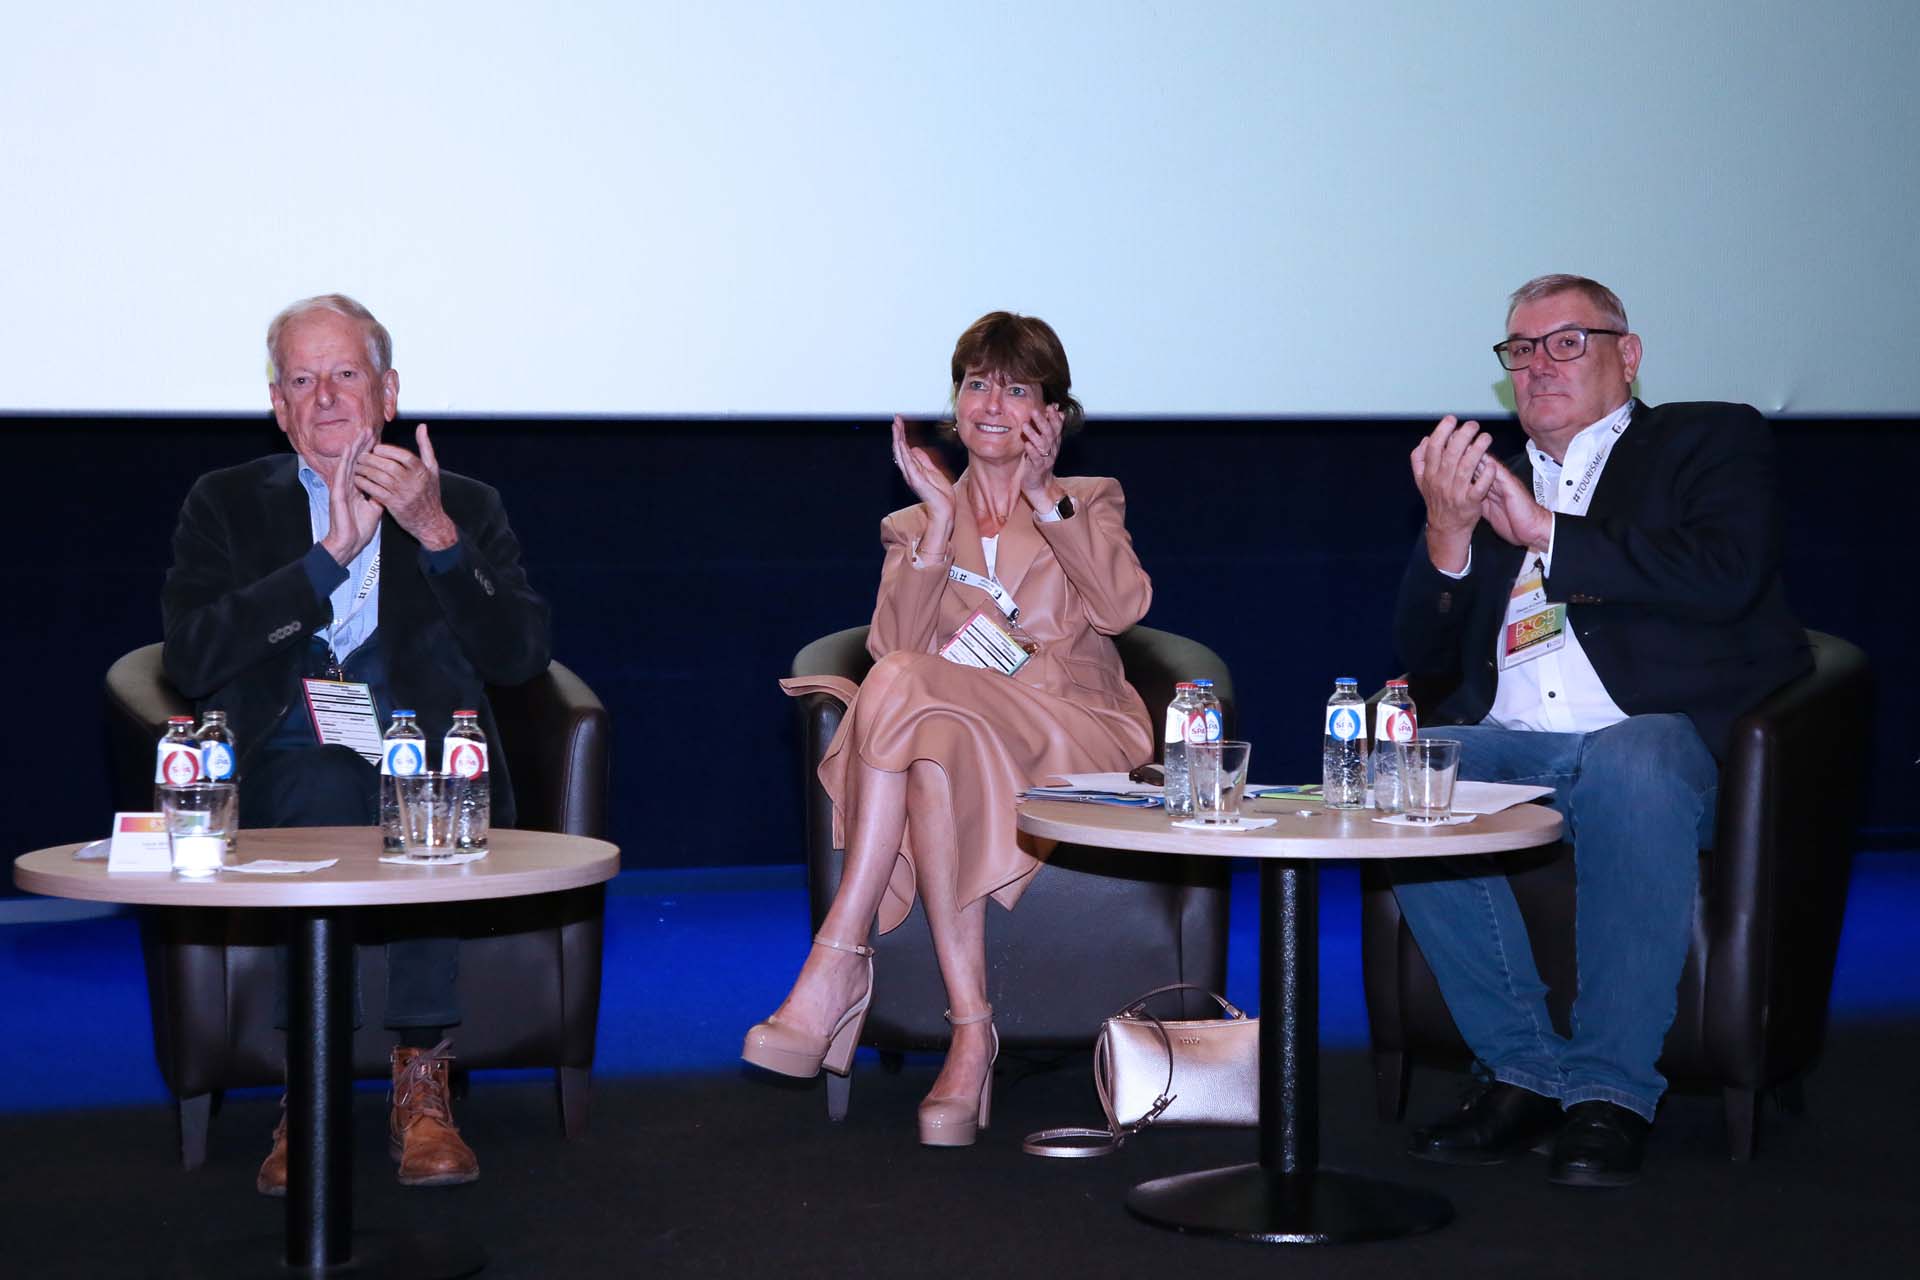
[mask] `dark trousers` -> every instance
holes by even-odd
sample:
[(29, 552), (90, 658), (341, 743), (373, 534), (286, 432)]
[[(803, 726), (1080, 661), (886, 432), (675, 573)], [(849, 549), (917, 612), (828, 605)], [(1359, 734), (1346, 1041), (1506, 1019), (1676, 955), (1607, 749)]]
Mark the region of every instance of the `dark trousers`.
[[(240, 790), (242, 827), (378, 826), (379, 771), (356, 752), (340, 745), (288, 749), (268, 748), (250, 764)], [(436, 911), (389, 908), (382, 914), (396, 925), (386, 944), (387, 974), (385, 1025), (390, 1028), (449, 1027), (461, 1022), (456, 990), (458, 971), (458, 938), (440, 935)], [(288, 1025), (287, 959), (285, 945), (275, 948), (276, 975), (275, 1025), (283, 1029)], [(363, 1012), (356, 972), (354, 1022), (359, 1026)]]

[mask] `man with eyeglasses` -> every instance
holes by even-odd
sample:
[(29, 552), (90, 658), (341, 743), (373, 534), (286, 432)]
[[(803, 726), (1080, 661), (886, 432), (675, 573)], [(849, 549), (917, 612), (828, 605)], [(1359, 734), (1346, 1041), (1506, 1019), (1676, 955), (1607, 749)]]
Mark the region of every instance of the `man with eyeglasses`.
[(1697, 850), (1711, 844), (1719, 766), (1734, 719), (1811, 664), (1802, 630), (1788, 609), (1778, 570), (1781, 544), (1769, 430), (1749, 406), (1706, 402), (1647, 406), (1631, 396), (1643, 349), (1614, 293), (1584, 276), (1544, 275), (1514, 292), (1498, 356), (1509, 373), (1527, 449), (1507, 464), (1486, 455), (1492, 440), (1476, 424), (1445, 417), (1410, 455), (1428, 522), (1400, 588), (1395, 643), (1411, 672), (1453, 688), (1425, 717), (1433, 735), (1461, 740), (1461, 777), (1549, 785), (1575, 851), (1578, 989), (1567, 1037), (1552, 1026), (1522, 917), (1500, 866), (1490, 858), (1396, 864), (1396, 896), (1476, 1061), (1477, 1084), (1454, 1114), (1410, 1134), (1410, 1155), (1447, 1164), (1498, 1164), (1551, 1141), (1549, 1180), (1568, 1186), (1624, 1186), (1638, 1179), (1647, 1133), (1666, 1084), (1655, 1065), (1674, 1012), (1698, 883)]

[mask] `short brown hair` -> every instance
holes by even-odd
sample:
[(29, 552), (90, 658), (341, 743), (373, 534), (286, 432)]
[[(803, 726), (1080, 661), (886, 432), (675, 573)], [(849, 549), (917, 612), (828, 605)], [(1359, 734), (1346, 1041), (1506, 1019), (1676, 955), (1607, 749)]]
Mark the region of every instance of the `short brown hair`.
[(1593, 279), (1573, 274), (1555, 273), (1540, 276), (1528, 281), (1513, 292), (1509, 299), (1508, 320), (1521, 305), (1566, 292), (1579, 292), (1601, 312), (1610, 324), (1625, 332), (1630, 328), (1623, 304), (1613, 291)]
[(951, 360), (952, 393), (955, 398), (968, 371), (992, 372), (1010, 380), (1039, 385), (1044, 403), (1058, 405), (1064, 417), (1063, 435), (1078, 430), (1085, 418), (1081, 404), (1071, 395), (1071, 373), (1064, 347), (1054, 330), (1042, 319), (998, 310), (984, 315), (965, 330), (956, 343)]

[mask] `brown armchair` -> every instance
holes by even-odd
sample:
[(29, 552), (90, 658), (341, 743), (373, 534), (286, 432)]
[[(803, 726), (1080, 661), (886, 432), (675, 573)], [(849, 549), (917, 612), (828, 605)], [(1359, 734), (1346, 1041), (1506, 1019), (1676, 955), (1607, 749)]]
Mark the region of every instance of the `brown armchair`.
[[(1800, 1078), (1811, 1069), (1821, 1044), (1846, 894), (1851, 842), (1870, 708), (1871, 678), (1865, 655), (1842, 639), (1809, 631), (1815, 669), (1779, 690), (1737, 721), (1720, 780), (1716, 848), (1700, 853), (1700, 901), (1661, 1069), (1676, 1085), (1704, 1084), (1722, 1091), (1731, 1155), (1740, 1161), (1753, 1155), (1760, 1097), (1771, 1089), (1797, 1109)], [(1380, 1115), (1392, 1121), (1404, 1112), (1410, 1064), (1415, 1054), (1458, 1059), (1468, 1054), (1423, 957), (1402, 919), (1383, 867), (1368, 868), (1362, 903), (1362, 958)], [(1530, 934), (1554, 1021), (1564, 1034), (1575, 984), (1573, 862), (1569, 845), (1512, 856), (1510, 876)]]
[[(552, 894), (444, 907), (441, 925), (462, 939), (459, 983), (465, 1015), (457, 1040), (460, 1064), (467, 1068), (551, 1066), (556, 1072), (563, 1127), (570, 1138), (586, 1128), (601, 984), (603, 886)], [(271, 913), (169, 908), (144, 911), (142, 929), (156, 1057), (164, 1080), (178, 1100), (183, 1165), (191, 1170), (203, 1162), (214, 1097), (225, 1088), (280, 1084), (283, 1077), (283, 1038), (272, 1026), (275, 926)], [(609, 714), (590, 688), (559, 662), (525, 685), (488, 689), (523, 828), (598, 837), (605, 833), (610, 733)], [(105, 679), (116, 807), (138, 811), (149, 806), (153, 744), (169, 715), (191, 713), (192, 705), (166, 682), (157, 643), (119, 658)], [(391, 1034), (381, 1031), (387, 912), (363, 911), (356, 928), (365, 1017), (353, 1040), (353, 1070), (361, 1077), (384, 1077)]]
[[(1137, 994), (1168, 983), (1187, 982), (1224, 991), (1230, 868), (1226, 860), (1147, 855), (1062, 844), (1012, 912), (988, 910), (988, 987), (1002, 1044), (1008, 1047), (1086, 1048), (1103, 1019)], [(907, 923), (875, 940), (876, 987), (861, 1040), (894, 1062), (901, 1050), (943, 1048), (948, 1042), (943, 986), (917, 902)], [(817, 928), (838, 889), (843, 853), (833, 845), (831, 804), (815, 773), (846, 709), (833, 695), (815, 693), (795, 700), (806, 811), (807, 865), (812, 922)], [(1209, 648), (1171, 633), (1137, 626), (1115, 639), (1128, 678), (1155, 716), (1170, 702), (1176, 679), (1213, 678), (1230, 735), (1234, 719), (1234, 696), (1228, 668)], [(794, 675), (841, 675), (858, 682), (871, 667), (864, 625), (825, 636), (802, 649), (793, 661)], [(851, 1078), (827, 1075), (829, 1118), (845, 1118)], [(1184, 1016), (1205, 1016), (1195, 1001)]]

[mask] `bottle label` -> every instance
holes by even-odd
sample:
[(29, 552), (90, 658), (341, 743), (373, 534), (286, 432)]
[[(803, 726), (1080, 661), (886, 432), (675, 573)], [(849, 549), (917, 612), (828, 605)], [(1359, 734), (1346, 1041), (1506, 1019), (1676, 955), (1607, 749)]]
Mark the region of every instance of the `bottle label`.
[(401, 739), (386, 742), (382, 758), (382, 773), (391, 776), (403, 777), (417, 775), (425, 770), (426, 762), (423, 745), (420, 741), (409, 739)]
[(176, 740), (161, 743), (157, 756), (155, 784), (182, 786), (201, 780), (199, 752), (197, 746), (190, 742)]
[(212, 742), (203, 746), (201, 765), (203, 777), (211, 781), (227, 781), (232, 777), (234, 770), (234, 758), (232, 749), (228, 744), (220, 742)]
[(443, 772), (453, 776), (470, 779), (486, 775), (488, 768), (488, 751), (486, 743), (474, 740), (447, 738), (443, 744)]
[(1210, 742), (1216, 742), (1223, 739), (1223, 728), (1220, 713), (1217, 707), (1209, 706), (1204, 710), (1204, 717), (1207, 737), (1203, 740)]
[(1163, 741), (1170, 744), (1184, 741), (1185, 716), (1176, 704), (1169, 704), (1166, 714)]
[(1218, 726), (1217, 715), (1213, 717), (1213, 728), (1211, 736), (1209, 730), (1209, 717), (1205, 709), (1196, 708), (1186, 713), (1184, 721), (1184, 740), (1189, 744), (1210, 742), (1217, 738)]
[(1414, 741), (1417, 737), (1417, 721), (1413, 713), (1408, 708), (1390, 705), (1384, 702), (1377, 704), (1375, 740), (1382, 743), (1401, 743)]
[(1330, 704), (1326, 710), (1325, 735), (1341, 742), (1365, 741), (1367, 737), (1362, 704)]

